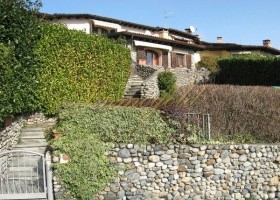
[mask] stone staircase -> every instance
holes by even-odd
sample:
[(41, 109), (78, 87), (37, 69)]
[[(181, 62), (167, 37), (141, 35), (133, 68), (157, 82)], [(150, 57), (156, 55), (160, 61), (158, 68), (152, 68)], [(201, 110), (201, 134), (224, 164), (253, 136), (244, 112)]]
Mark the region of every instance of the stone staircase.
[(129, 80), (127, 84), (127, 85), (126, 89), (127, 88), (125, 93), (124, 98), (141, 98), (141, 97), (143, 94), (142, 89), (143, 91), (143, 82), (142, 78), (137, 75), (132, 75)]
[(40, 125), (37, 125), (37, 127), (26, 127), (21, 130), (21, 132), (18, 143), (13, 148), (14, 150), (18, 150), (31, 151), (39, 153), (44, 154), (47, 148), (48, 144), (44, 136), (44, 128), (41, 128)]
[(11, 151), (6, 154), (0, 158), (0, 199), (4, 199), (8, 195), (14, 199), (23, 199), (21, 198), (30, 199), (46, 199), (46, 175), (44, 172), (46, 167), (45, 164), (45, 154), (47, 150), (48, 144), (45, 138), (44, 134), (44, 130), (49, 127), (53, 126), (55, 122), (43, 122), (26, 125), (28, 126), (22, 128), (19, 136), (18, 143), (13, 146)]

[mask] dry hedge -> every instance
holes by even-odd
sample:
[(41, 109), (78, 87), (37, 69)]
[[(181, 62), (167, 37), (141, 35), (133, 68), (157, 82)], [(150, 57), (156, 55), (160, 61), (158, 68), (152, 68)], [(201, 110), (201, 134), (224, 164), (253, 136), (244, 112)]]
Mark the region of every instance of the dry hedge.
[(211, 115), (212, 135), (226, 135), (232, 136), (235, 134), (250, 134), (260, 142), (280, 142), (280, 90), (274, 89), (270, 87), (262, 87), (222, 85), (197, 85), (195, 86), (189, 86), (181, 88), (175, 95), (173, 102), (167, 106), (164, 106), (163, 110), (170, 116), (180, 121), (183, 119), (184, 113), (189, 112), (209, 113)]
[(280, 91), (271, 87), (249, 86), (217, 85), (193, 85), (180, 88), (171, 99), (125, 99), (113, 104), (117, 105), (143, 107), (152, 107), (158, 109), (163, 110), (166, 116), (182, 122), (185, 120), (185, 113), (189, 112), (204, 113), (209, 113), (211, 116), (211, 136), (228, 136), (232, 137), (236, 134), (240, 135), (245, 134), (250, 134), (259, 142), (267, 143), (268, 142), (280, 142)]

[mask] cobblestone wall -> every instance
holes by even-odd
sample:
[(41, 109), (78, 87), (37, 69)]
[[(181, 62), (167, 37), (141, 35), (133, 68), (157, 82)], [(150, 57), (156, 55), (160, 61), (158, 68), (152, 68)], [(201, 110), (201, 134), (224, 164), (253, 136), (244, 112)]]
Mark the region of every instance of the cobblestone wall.
[(280, 145), (235, 145), (213, 146), (214, 145), (192, 147), (185, 145), (172, 145), (164, 146), (160, 145), (152, 146), (141, 146), (129, 144), (130, 145), (117, 145), (108, 155), (113, 162), (117, 163), (119, 170), (119, 177), (106, 188), (100, 192), (96, 199), (104, 199), (109, 200), (124, 199), (135, 200), (162, 199), (179, 200), (183, 199), (196, 200), (206, 199), (207, 200), (228, 199), (237, 200), (253, 198), (258, 199), (280, 199)]

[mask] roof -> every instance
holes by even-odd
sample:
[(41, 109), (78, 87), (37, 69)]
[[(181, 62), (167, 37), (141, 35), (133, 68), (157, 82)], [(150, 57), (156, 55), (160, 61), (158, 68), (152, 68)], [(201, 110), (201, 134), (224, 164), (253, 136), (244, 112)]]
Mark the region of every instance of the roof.
[(280, 50), (275, 48), (262, 46), (252, 45), (243, 45), (232, 43), (211, 43), (203, 41), (202, 43), (206, 48), (206, 50), (215, 51), (219, 50), (234, 51), (245, 51), (258, 50), (275, 55), (280, 55)]
[(82, 18), (83, 19), (90, 19), (101, 20), (106, 22), (115, 23), (125, 26), (137, 28), (144, 30), (157, 31), (168, 30), (169, 33), (188, 38), (192, 39), (196, 44), (190, 44), (183, 41), (173, 40), (151, 36), (137, 33), (126, 32), (119, 32), (110, 34), (109, 37), (114, 38), (122, 37), (129, 38), (135, 38), (157, 43), (170, 45), (196, 50), (202, 50), (217, 51), (221, 50), (232, 51), (245, 51), (258, 50), (275, 55), (280, 55), (280, 50), (275, 48), (269, 47), (260, 46), (252, 45), (243, 45), (232, 43), (213, 43), (202, 41), (200, 41), (199, 37), (190, 33), (171, 28), (167, 28), (150, 26), (111, 18), (90, 14), (72, 14), (58, 13), (52, 14), (40, 13), (38, 16), (46, 20), (52, 20), (65, 18), (67, 19), (74, 18), (78, 19)]
[(176, 46), (181, 48), (185, 48), (195, 50), (203, 50), (206, 48), (202, 45), (195, 44), (191, 44), (186, 42), (174, 40), (163, 38), (152, 36), (143, 34), (128, 32), (129, 31), (125, 31), (121, 32), (110, 33), (108, 36), (108, 37), (113, 38), (117, 38), (124, 37), (127, 39), (139, 39), (143, 41), (154, 42), (160, 44)]
[(175, 33), (175, 34), (190, 38), (199, 40), (199, 39), (196, 35), (175, 29), (170, 28), (166, 28), (157, 26), (157, 27), (140, 24), (117, 19), (100, 16), (91, 14), (63, 14), (59, 13), (51, 14), (47, 14), (41, 13), (41, 17), (48, 20), (58, 19), (67, 18), (77, 18), (77, 19), (81, 18), (88, 19), (92, 19), (101, 20), (107, 22), (115, 23), (126, 26), (142, 29), (147, 30), (156, 31), (167, 30), (171, 33)]

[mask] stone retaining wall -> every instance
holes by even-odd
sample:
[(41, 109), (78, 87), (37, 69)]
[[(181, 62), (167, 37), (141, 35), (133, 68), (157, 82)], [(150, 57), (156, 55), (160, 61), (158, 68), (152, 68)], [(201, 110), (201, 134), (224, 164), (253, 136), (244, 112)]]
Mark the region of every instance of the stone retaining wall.
[(119, 170), (119, 177), (113, 182), (108, 185), (95, 199), (104, 199), (109, 200), (124, 199), (135, 200), (162, 199), (179, 200), (183, 199), (196, 200), (200, 200), (204, 199), (209, 200), (225, 199), (232, 200), (248, 199), (253, 197), (256, 199), (280, 199), (280, 145), (231, 145), (217, 146), (213, 145), (192, 147), (187, 145), (171, 145), (141, 146), (129, 144), (130, 145), (117, 145), (108, 155), (113, 162), (117, 163)]
[(16, 142), (17, 144), (17, 142), (20, 132), (21, 129), (27, 121), (27, 118), (25, 117), (17, 117), (12, 123), (12, 124), (0, 130), (0, 152), (3, 152), (10, 149)]

